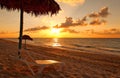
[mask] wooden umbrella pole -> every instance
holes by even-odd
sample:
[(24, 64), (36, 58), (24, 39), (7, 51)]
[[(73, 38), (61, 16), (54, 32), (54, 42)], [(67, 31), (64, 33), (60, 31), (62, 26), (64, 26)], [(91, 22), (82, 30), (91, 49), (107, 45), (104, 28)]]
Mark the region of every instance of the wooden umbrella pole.
[(26, 38), (25, 40), (25, 50), (26, 48)]
[(23, 27), (23, 11), (22, 0), (21, 0), (21, 4), (20, 15), (20, 29), (19, 38), (18, 51), (18, 55), (20, 59), (21, 57), (21, 53), (22, 43), (22, 39)]

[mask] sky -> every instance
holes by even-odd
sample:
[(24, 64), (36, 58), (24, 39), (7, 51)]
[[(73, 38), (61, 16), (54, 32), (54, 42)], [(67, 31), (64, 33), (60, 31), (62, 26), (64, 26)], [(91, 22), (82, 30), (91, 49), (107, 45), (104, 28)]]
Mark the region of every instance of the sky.
[[(24, 25), (23, 34), (25, 34), (29, 35), (34, 38), (120, 38), (120, 9), (119, 11), (120, 5), (119, 6), (120, 0), (54, 0), (60, 5), (61, 9), (58, 14), (52, 16), (50, 15), (41, 15), (36, 17), (33, 15), (24, 13)], [(0, 38), (18, 38), (19, 36), (19, 25), (20, 15), (19, 11), (8, 11), (5, 9), (0, 10)]]

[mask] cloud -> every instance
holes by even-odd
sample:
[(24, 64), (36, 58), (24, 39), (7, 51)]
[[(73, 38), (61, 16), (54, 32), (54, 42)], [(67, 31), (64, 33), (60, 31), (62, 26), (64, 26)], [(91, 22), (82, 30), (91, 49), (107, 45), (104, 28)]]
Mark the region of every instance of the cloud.
[(120, 32), (120, 29), (114, 28), (110, 29), (106, 29), (101, 31), (96, 31), (92, 29), (86, 30), (85, 33), (90, 33), (88, 34), (92, 33), (91, 34), (104, 35), (117, 35), (118, 34), (119, 36)]
[(72, 29), (64, 29), (60, 32), (64, 32), (75, 33), (79, 33), (79, 32)]
[(90, 24), (91, 25), (95, 26), (96, 25), (102, 25), (103, 23), (103, 26), (106, 22), (106, 20), (102, 19), (103, 20), (97, 19), (95, 19), (91, 21)]
[[(93, 20), (88, 24), (91, 25), (95, 25), (93, 26), (97, 25), (101, 25), (107, 23), (107, 21), (101, 18), (106, 17), (109, 15), (108, 8), (109, 7), (104, 7), (102, 8), (101, 8), (99, 12), (92, 12), (92, 13), (88, 15), (88, 17), (93, 18), (95, 19), (91, 19)], [(101, 19), (101, 20), (100, 21), (100, 19)]]
[(86, 26), (87, 25), (86, 21), (87, 21), (86, 17), (87, 18), (86, 16), (81, 19), (78, 19), (78, 22), (77, 20), (76, 25)]
[(116, 30), (110, 29), (109, 30), (105, 30), (101, 32), (97, 32), (96, 34), (105, 35), (109, 35), (120, 34), (120, 29), (114, 29)]
[(99, 13), (95, 12), (94, 12), (90, 14), (89, 13), (89, 17), (93, 17), (94, 18), (99, 17)]
[(100, 10), (99, 15), (102, 17), (107, 17), (109, 15), (108, 8), (109, 7), (104, 7)]
[(86, 26), (88, 24), (84, 21), (86, 21), (86, 17), (83, 17), (81, 20), (79, 19), (74, 22), (72, 17), (66, 17), (66, 21), (64, 23), (60, 23), (62, 24), (58, 27), (62, 28), (66, 28), (73, 27), (81, 25), (82, 26)]
[(82, 19), (82, 21), (87, 21), (87, 16), (84, 16)]
[(62, 22), (60, 27), (68, 27), (74, 25), (73, 22), (73, 21), (72, 17), (66, 17), (66, 20), (63, 24)]
[(58, 24), (54, 26), (52, 27), (54, 28), (59, 28)]
[[(104, 7), (99, 10), (101, 11), (96, 12), (92, 12), (92, 13), (85, 16), (81, 19), (73, 20), (73, 18), (71, 17), (66, 17), (66, 18), (65, 22), (61, 23), (61, 25), (57, 27), (63, 28), (66, 28), (78, 26), (82, 26), (93, 25), (93, 26), (98, 25), (102, 25), (107, 23), (108, 22), (101, 17), (107, 17), (109, 15), (108, 8), (109, 7)], [(92, 20), (90, 23), (87, 21)], [(90, 18), (95, 18), (93, 19)], [(89, 17), (89, 18), (88, 19), (88, 17)]]
[(87, 16), (91, 17), (89, 18), (93, 17), (92, 18), (104, 17), (107, 17), (110, 13), (107, 11), (109, 10), (108, 7), (104, 7), (102, 8), (101, 8), (99, 12), (93, 12)]
[(0, 32), (0, 34), (7, 34), (9, 32), (5, 32), (4, 31)]
[(64, 29), (60, 31), (62, 32), (66, 32), (73, 33), (77, 33), (88, 34), (92, 34), (96, 35), (94, 34), (99, 35), (107, 35), (105, 36), (110, 35), (119, 35), (120, 33), (120, 29), (115, 28), (100, 30), (102, 31), (97, 31), (94, 29), (90, 29), (79, 32), (81, 31), (79, 31), (73, 30), (75, 29), (64, 28)]
[(106, 31), (109, 33), (112, 34), (120, 34), (120, 29), (113, 28)]
[(0, 34), (15, 34), (19, 32), (11, 32), (5, 31), (1, 31)]
[(36, 27), (30, 28), (23, 30), (26, 31), (32, 31), (45, 30), (50, 28), (46, 26), (44, 26), (40, 27), (40, 26)]
[(74, 6), (78, 4), (82, 4), (86, 1), (84, 0), (57, 0), (57, 1), (68, 4)]
[(91, 34), (102, 35), (107, 35), (105, 36), (110, 35), (119, 35), (120, 33), (120, 29), (114, 28), (110, 29), (106, 29), (99, 31), (95, 31), (94, 29), (90, 29), (86, 30), (79, 32), (81, 31), (77, 31), (73, 29), (66, 28), (61, 31), (62, 32), (76, 33), (81, 33), (85, 34), (83, 33), (87, 34)]
[(84, 33), (93, 34), (96, 32), (92, 29), (89, 29), (84, 31), (86, 32)]

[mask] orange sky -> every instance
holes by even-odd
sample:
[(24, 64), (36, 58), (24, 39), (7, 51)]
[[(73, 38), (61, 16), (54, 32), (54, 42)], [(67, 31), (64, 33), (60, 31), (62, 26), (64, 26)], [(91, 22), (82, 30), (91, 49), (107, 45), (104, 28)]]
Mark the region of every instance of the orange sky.
[[(120, 21), (119, 23), (120, 18), (120, 14), (119, 5), (120, 1), (118, 0), (77, 0), (56, 0), (60, 6), (62, 10), (56, 15), (53, 15), (52, 17), (48, 15), (44, 16), (37, 16), (39, 17), (32, 16), (29, 14), (24, 13), (24, 32), (22, 33), (30, 35), (31, 37), (48, 38), (67, 38), (65, 37), (72, 38), (120, 38)], [(18, 11), (14, 11), (0, 10), (0, 38), (18, 38), (19, 34), (19, 15), (20, 15)]]

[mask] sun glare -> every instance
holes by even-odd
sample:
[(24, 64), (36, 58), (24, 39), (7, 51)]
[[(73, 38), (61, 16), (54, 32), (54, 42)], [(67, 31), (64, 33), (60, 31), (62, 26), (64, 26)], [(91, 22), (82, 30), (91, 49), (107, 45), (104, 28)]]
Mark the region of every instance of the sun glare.
[(54, 38), (53, 41), (53, 42), (52, 46), (55, 47), (61, 46), (61, 45), (58, 40), (58, 38)]
[(53, 34), (59, 34), (60, 33), (60, 29), (54, 28), (52, 28), (51, 31)]
[(52, 37), (56, 38), (60, 37), (60, 29), (58, 28), (51, 28), (51, 29), (50, 33)]

